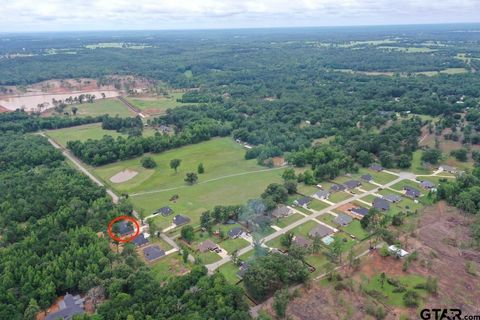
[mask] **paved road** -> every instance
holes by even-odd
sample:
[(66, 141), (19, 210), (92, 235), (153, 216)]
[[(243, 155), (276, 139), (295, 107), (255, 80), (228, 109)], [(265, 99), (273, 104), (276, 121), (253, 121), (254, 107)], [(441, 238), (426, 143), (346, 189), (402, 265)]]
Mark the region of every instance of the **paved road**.
[[(344, 205), (348, 203), (359, 199), (360, 198), (373, 194), (379, 191), (379, 187), (371, 190), (364, 193), (358, 194), (352, 197), (337, 203), (331, 206), (321, 210), (313, 213), (301, 219), (294, 222), (281, 230), (276, 231), (273, 233), (263, 238), (261, 242), (265, 243), (299, 226), (304, 223), (313, 219), (317, 218), (317, 217)], [(398, 178), (382, 186), (383, 188), (387, 188), (403, 180), (408, 179), (414, 179), (415, 177), (414, 173), (405, 172), (401, 172), (397, 174)], [(211, 273), (218, 268), (224, 264), (229, 262), (231, 260), (230, 256), (213, 263), (206, 266), (210, 273)], [(253, 249), (253, 244), (252, 244), (238, 251), (238, 257), (248, 252)]]

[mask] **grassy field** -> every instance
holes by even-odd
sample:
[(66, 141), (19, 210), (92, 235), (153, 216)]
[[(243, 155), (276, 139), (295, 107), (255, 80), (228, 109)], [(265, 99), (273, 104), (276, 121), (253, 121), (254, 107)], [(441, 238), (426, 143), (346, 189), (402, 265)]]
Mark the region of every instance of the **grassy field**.
[(294, 222), (299, 220), (303, 218), (303, 217), (301, 214), (295, 213), (293, 214), (292, 214), (287, 217), (279, 219), (278, 220), (276, 223), (273, 223), (279, 227), (283, 228), (293, 223)]
[(47, 131), (46, 134), (62, 146), (66, 147), (67, 142), (76, 140), (85, 141), (89, 139), (101, 139), (105, 135), (111, 136), (115, 138), (119, 136), (126, 136), (113, 130), (103, 130), (100, 123), (94, 123), (96, 124), (91, 124), (74, 127), (52, 130)]
[(311, 209), (318, 211), (319, 211), (326, 208), (330, 206), (330, 205), (320, 200), (314, 199), (310, 202), (310, 203), (308, 207)]
[(176, 252), (165, 257), (160, 259), (152, 265), (151, 270), (154, 277), (157, 281), (162, 282), (176, 275), (181, 275), (190, 270), (192, 264), (186, 263), (188, 264), (183, 263), (180, 256)]
[(369, 235), (367, 231), (366, 231), (362, 228), (359, 220), (354, 219), (349, 225), (340, 228), (343, 230), (343, 231), (354, 236), (361, 241), (362, 240), (364, 239)]
[[(147, 216), (160, 207), (167, 205), (171, 206), (177, 214), (184, 214), (191, 217), (194, 223), (198, 225), (198, 218), (201, 213), (218, 205), (231, 205), (244, 204), (250, 199), (259, 197), (269, 183), (280, 182), (283, 169), (268, 169), (258, 166), (255, 160), (244, 160), (244, 148), (229, 138), (219, 138), (205, 142), (176, 149), (151, 156), (157, 163), (156, 169), (144, 169), (140, 163), (140, 158), (119, 162), (93, 169), (94, 173), (118, 192), (128, 192), (132, 202), (142, 215)], [(109, 181), (110, 177), (126, 169), (134, 170), (139, 173), (132, 179), (124, 183), (114, 184)], [(190, 172), (196, 172), (199, 163), (203, 163), (205, 170), (205, 174), (200, 174), (198, 183), (192, 186), (187, 185), (184, 181), (185, 173)], [(165, 227), (171, 224), (172, 217), (158, 217), (153, 220), (159, 227)], [(170, 160), (176, 158), (183, 160), (176, 174), (169, 166)], [(180, 196), (176, 202), (171, 202), (170, 198), (174, 195)]]
[(165, 97), (153, 98), (142, 98), (130, 97), (126, 99), (137, 108), (150, 114), (164, 114), (166, 110), (170, 108), (174, 108), (183, 105), (188, 105), (188, 103), (183, 103), (176, 101), (183, 96), (183, 93), (170, 93), (170, 95)]
[(239, 268), (231, 261), (221, 266), (218, 270), (218, 272), (222, 273), (227, 281), (232, 284), (235, 284), (241, 279), (236, 275), (239, 270)]
[(433, 170), (430, 170), (424, 167), (421, 160), (422, 152), (421, 150), (418, 150), (413, 153), (412, 162), (412, 163), (409, 169), (406, 170), (417, 174), (431, 174)]
[(115, 98), (109, 99), (100, 99), (96, 100), (92, 103), (86, 103), (66, 106), (65, 112), (73, 113), (71, 112), (72, 107), (78, 107), (77, 116), (98, 116), (107, 114), (111, 116), (128, 117), (134, 117), (136, 114), (127, 107), (121, 102)]
[(335, 192), (331, 194), (328, 200), (332, 202), (337, 203), (352, 197), (352, 195), (346, 192), (340, 191), (339, 192)]
[(249, 242), (242, 238), (239, 238), (235, 239), (228, 239), (220, 243), (220, 246), (230, 254), (234, 251), (237, 250), (241, 249), (248, 246), (249, 244)]
[(378, 172), (366, 168), (362, 168), (358, 171), (362, 174), (370, 174), (373, 178), (375, 183), (384, 184), (389, 183), (397, 178), (397, 176), (381, 171), (382, 172)]

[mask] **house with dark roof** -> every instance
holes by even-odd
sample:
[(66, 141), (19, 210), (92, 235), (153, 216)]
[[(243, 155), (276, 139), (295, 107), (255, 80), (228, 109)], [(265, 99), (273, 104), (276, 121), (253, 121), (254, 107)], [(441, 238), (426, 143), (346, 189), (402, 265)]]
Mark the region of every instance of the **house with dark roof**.
[(383, 199), (387, 200), (388, 202), (395, 203), (400, 202), (402, 199), (402, 197), (398, 195), (394, 194), (389, 194), (384, 196), (383, 195)]
[(118, 226), (118, 233), (122, 236), (124, 236), (130, 234), (134, 232), (134, 228), (132, 223), (128, 221), (122, 220), (115, 225)]
[(352, 208), (350, 211), (354, 214), (358, 215), (358, 216), (362, 217), (368, 214), (369, 210), (365, 208), (361, 207), (356, 207), (358, 208)]
[(233, 239), (235, 239), (241, 236), (245, 233), (244, 229), (240, 227), (234, 227), (228, 232), (228, 236)]
[(405, 194), (407, 197), (414, 198), (416, 198), (420, 196), (421, 194), (421, 192), (417, 189), (409, 186), (405, 186), (404, 188)]
[(315, 238), (313, 237), (318, 237), (322, 238), (329, 235), (334, 233), (333, 229), (332, 229), (321, 224), (318, 224), (317, 226), (312, 229), (309, 233), (309, 236)]
[(334, 184), (333, 184), (330, 189), (331, 192), (337, 192), (345, 190), (346, 187), (344, 185)]
[(373, 177), (369, 174), (364, 174), (366, 175), (362, 175), (361, 178), (363, 180), (367, 182), (369, 182), (373, 180)]
[(156, 260), (165, 256), (165, 251), (162, 249), (157, 245), (151, 245), (153, 246), (149, 246), (143, 249), (143, 253), (146, 260), (150, 262)]
[(292, 243), (297, 246), (305, 248), (308, 248), (312, 243), (312, 241), (301, 236), (295, 236)]
[(189, 223), (190, 222), (190, 218), (180, 215), (176, 215), (173, 220), (173, 223), (177, 226), (178, 226)]
[(427, 189), (433, 189), (435, 188), (435, 184), (427, 180), (423, 180), (420, 184), (422, 188)]
[(318, 191), (312, 195), (314, 197), (320, 200), (325, 200), (329, 198), (330, 194), (330, 192), (326, 190), (320, 190)]
[(244, 262), (240, 265), (239, 270), (236, 274), (239, 278), (243, 278), (245, 274), (248, 270), (248, 264), (245, 262)]
[(131, 241), (135, 246), (140, 247), (145, 245), (149, 243), (149, 242), (147, 238), (149, 237), (144, 234), (144, 233), (139, 234), (136, 238)]
[(208, 239), (204, 241), (198, 246), (198, 251), (203, 252), (201, 253), (214, 250), (218, 248), (218, 245), (209, 239)]
[(56, 320), (60, 319), (65, 320), (71, 320), (75, 315), (79, 315), (84, 313), (84, 299), (80, 298), (78, 295), (74, 296), (68, 293), (64, 297), (64, 299), (58, 303), (59, 310), (50, 314), (46, 316), (45, 320)]
[(353, 219), (348, 215), (342, 214), (338, 214), (336, 218), (335, 216), (334, 222), (342, 226), (345, 226), (349, 224)]
[(349, 180), (344, 183), (344, 185), (346, 188), (347, 189), (354, 189), (360, 186), (361, 185), (360, 181), (356, 180)]
[(167, 216), (173, 213), (173, 209), (168, 206), (167, 206), (157, 209), (156, 213), (158, 213), (162, 215), (163, 216)]
[(375, 198), (372, 204), (373, 204), (373, 207), (381, 211), (385, 211), (389, 210), (390, 205), (388, 201), (382, 198)]
[(369, 167), (369, 168), (374, 171), (378, 172), (383, 171), (384, 168), (381, 166), (377, 164), (374, 164)]
[(294, 204), (303, 207), (307, 207), (308, 205), (312, 200), (312, 198), (307, 196), (305, 197), (304, 197), (294, 201)]
[(285, 217), (291, 214), (293, 210), (286, 206), (281, 205), (271, 211), (270, 215), (274, 218), (276, 218), (276, 219)]

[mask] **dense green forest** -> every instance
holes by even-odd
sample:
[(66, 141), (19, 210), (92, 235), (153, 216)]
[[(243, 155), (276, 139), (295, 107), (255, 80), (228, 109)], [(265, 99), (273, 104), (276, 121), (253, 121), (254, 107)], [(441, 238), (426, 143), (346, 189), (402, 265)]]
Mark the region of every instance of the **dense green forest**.
[(106, 238), (98, 238), (97, 231), (105, 231), (109, 220), (119, 215), (130, 214), (132, 208), (127, 202), (113, 205), (103, 189), (95, 185), (85, 176), (71, 168), (64, 161), (63, 156), (48, 143), (46, 139), (38, 136), (8, 133), (0, 136), (0, 226), (2, 233), (0, 240), (0, 319), (33, 319), (36, 312), (49, 306), (56, 297), (67, 292), (86, 292), (95, 287), (103, 287), (108, 301), (99, 308), (97, 319), (126, 319), (129, 315), (137, 319), (167, 318), (172, 319), (249, 319), (241, 288), (227, 284), (223, 276), (218, 274), (212, 277), (206, 275), (206, 269), (200, 266), (193, 269), (189, 275), (174, 279), (162, 286), (153, 279), (151, 273), (137, 257), (133, 245), (127, 245), (121, 254), (113, 253)]

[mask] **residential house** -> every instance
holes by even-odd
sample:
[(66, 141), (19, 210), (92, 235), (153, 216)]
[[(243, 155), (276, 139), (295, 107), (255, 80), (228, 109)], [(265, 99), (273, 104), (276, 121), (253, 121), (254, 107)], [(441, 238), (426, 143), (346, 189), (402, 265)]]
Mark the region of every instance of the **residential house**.
[(321, 224), (318, 224), (317, 226), (312, 229), (309, 233), (309, 236), (312, 237), (318, 237), (322, 238), (329, 235), (334, 233), (333, 229), (332, 229)]
[(346, 188), (347, 189), (352, 190), (350, 189), (354, 189), (360, 186), (361, 185), (360, 181), (356, 180), (350, 180), (346, 182), (345, 181), (344, 185)]
[(320, 200), (327, 200), (329, 198), (330, 194), (330, 192), (326, 190), (320, 190), (313, 194), (312, 196)]
[(149, 246), (143, 249), (143, 253), (145, 258), (148, 262), (152, 262), (153, 261), (163, 257), (164, 255), (165, 257), (165, 251), (162, 249), (157, 245), (151, 245), (153, 246)]
[(454, 174), (458, 173), (458, 172), (457, 168), (447, 165), (440, 165), (439, 168), (440, 170), (448, 172), (452, 174)]
[(353, 219), (348, 215), (342, 214), (338, 214), (336, 218), (335, 216), (334, 222), (342, 226), (345, 226), (349, 224)]
[(273, 216), (271, 217), (277, 219), (285, 217), (291, 214), (292, 213), (292, 209), (286, 206), (282, 205), (280, 205), (272, 211), (271, 211), (270, 215)]
[(293, 244), (299, 247), (308, 248), (312, 243), (312, 241), (301, 236), (295, 236), (295, 238), (293, 240)]
[(300, 199), (294, 201), (294, 204), (302, 207), (306, 208), (308, 205), (312, 200), (312, 198), (307, 196)]
[(209, 239), (208, 239), (204, 241), (198, 246), (198, 251), (202, 252), (212, 251), (218, 249), (218, 245), (214, 243), (214, 242)]
[(162, 215), (163, 216), (167, 216), (173, 213), (173, 209), (168, 206), (167, 206), (157, 209), (155, 213), (158, 213)]
[(393, 194), (389, 194), (384, 196), (383, 195), (383, 199), (387, 200), (388, 202), (395, 203), (400, 202), (402, 199), (403, 198), (399, 195)]
[(331, 186), (330, 191), (332, 192), (336, 192), (343, 191), (347, 188), (343, 185), (335, 184)]
[(245, 262), (244, 262), (240, 265), (239, 270), (236, 274), (238, 276), (236, 277), (243, 278), (245, 274), (248, 270), (248, 264)]
[(241, 236), (245, 233), (244, 229), (240, 227), (234, 227), (228, 232), (228, 236), (233, 239), (235, 239)]
[(405, 195), (408, 197), (413, 198), (411, 199), (419, 197), (421, 194), (421, 193), (418, 189), (407, 186), (404, 187)]
[(365, 208), (361, 207), (356, 207), (358, 208), (352, 208), (350, 211), (354, 214), (360, 217), (361, 218), (368, 214), (369, 210)]
[(420, 185), (421, 185), (422, 188), (430, 190), (430, 189), (434, 189), (435, 188), (435, 184), (429, 181), (425, 180), (423, 180)]
[(128, 221), (122, 220), (116, 224), (118, 227), (118, 232), (121, 236), (125, 236), (130, 234), (134, 232), (134, 228), (132, 223)]
[(51, 313), (46, 316), (45, 320), (56, 320), (60, 319), (65, 320), (71, 320), (75, 315), (79, 315), (84, 313), (84, 300), (79, 295), (74, 296), (68, 293), (64, 297), (58, 304), (58, 311)]
[(373, 177), (369, 174), (364, 174), (366, 175), (362, 175), (361, 178), (363, 180), (367, 182), (369, 182), (373, 180)]
[(136, 238), (131, 241), (131, 242), (136, 245), (134, 246), (141, 247), (149, 243), (148, 239), (149, 235), (148, 233), (141, 233), (141, 234), (136, 237)]
[(390, 205), (388, 201), (382, 198), (375, 198), (372, 204), (373, 204), (373, 207), (381, 211), (385, 211), (389, 210)]
[(177, 226), (178, 226), (189, 223), (190, 222), (190, 218), (180, 215), (176, 215), (173, 220), (173, 223)]
[(377, 164), (374, 164), (369, 167), (369, 168), (374, 171), (378, 172), (383, 171), (384, 168), (381, 166)]

